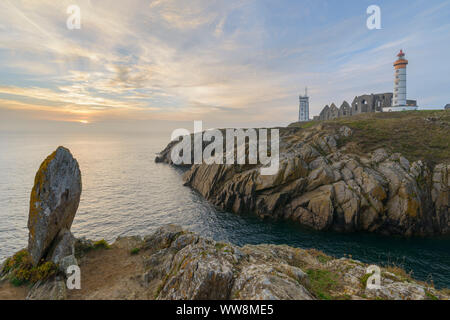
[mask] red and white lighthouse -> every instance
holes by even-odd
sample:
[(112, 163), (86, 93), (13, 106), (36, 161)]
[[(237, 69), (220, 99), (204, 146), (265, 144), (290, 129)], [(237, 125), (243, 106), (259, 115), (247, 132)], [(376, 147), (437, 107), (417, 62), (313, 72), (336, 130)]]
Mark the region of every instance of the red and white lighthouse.
[(401, 50), (397, 55), (398, 59), (394, 63), (395, 74), (394, 75), (394, 89), (391, 107), (383, 108), (384, 112), (398, 111), (417, 110), (417, 105), (413, 104), (408, 105), (407, 96), (407, 73), (406, 69), (409, 61), (405, 57), (405, 53)]
[(405, 54), (401, 49), (398, 55), (398, 59), (394, 63), (395, 72), (394, 87), (392, 107), (404, 106), (408, 105), (407, 104), (407, 74), (406, 69), (409, 61), (405, 59)]

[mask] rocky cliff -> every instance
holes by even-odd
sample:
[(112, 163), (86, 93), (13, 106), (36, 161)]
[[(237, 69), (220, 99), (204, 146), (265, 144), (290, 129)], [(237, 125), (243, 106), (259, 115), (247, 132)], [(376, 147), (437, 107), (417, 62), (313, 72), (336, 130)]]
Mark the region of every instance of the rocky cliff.
[[(188, 167), (184, 176), (185, 184), (196, 190), (216, 206), (237, 213), (251, 212), (266, 218), (289, 219), (318, 230), (365, 231), (408, 236), (419, 235), (448, 234), (450, 230), (450, 184), (449, 129), (448, 114), (439, 113), (438, 118), (418, 113), (414, 114), (414, 120), (407, 118), (407, 114), (395, 115), (398, 127), (392, 126), (393, 120), (382, 114), (383, 119), (370, 119), (312, 123), (305, 125), (295, 125), (280, 129), (280, 166), (277, 174), (270, 176), (262, 176), (258, 165), (218, 165), (196, 164)], [(170, 153), (177, 142), (173, 142), (155, 158), (157, 162), (172, 163)], [(417, 125), (409, 135), (398, 131), (404, 129), (415, 121)], [(406, 144), (411, 145), (405, 151), (410, 159), (395, 150)], [(375, 123), (375, 130), (372, 136), (364, 136)], [(436, 149), (440, 151), (431, 160), (432, 152)], [(423, 149), (418, 152), (422, 141), (426, 141)], [(370, 148), (359, 147), (370, 142)], [(372, 117), (382, 117), (373, 113)]]
[(25, 294), (30, 299), (156, 299), (160, 300), (213, 299), (227, 300), (231, 299), (260, 300), (272, 299), (297, 300), (334, 299), (357, 300), (363, 299), (424, 300), (449, 299), (448, 291), (444, 290), (437, 290), (430, 284), (415, 281), (400, 268), (380, 268), (381, 286), (378, 290), (367, 288), (368, 278), (367, 265), (350, 258), (335, 259), (315, 250), (307, 250), (277, 245), (248, 245), (241, 247), (204, 238), (173, 225), (168, 225), (145, 237), (128, 237), (120, 238), (110, 246), (106, 244), (99, 246), (92, 241), (81, 239), (76, 241), (75, 248), (82, 274), (81, 290), (67, 290), (62, 276), (54, 277), (33, 286), (28, 294), (16, 289), (16, 295), (7, 295), (11, 290), (6, 281), (8, 278), (3, 271), (3, 283), (0, 275), (0, 297), (13, 298), (25, 298)]

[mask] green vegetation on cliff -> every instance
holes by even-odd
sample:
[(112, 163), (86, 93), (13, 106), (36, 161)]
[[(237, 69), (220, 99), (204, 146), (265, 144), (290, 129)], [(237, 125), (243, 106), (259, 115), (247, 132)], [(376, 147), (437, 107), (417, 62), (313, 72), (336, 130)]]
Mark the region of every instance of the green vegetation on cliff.
[(45, 280), (56, 274), (57, 270), (56, 265), (51, 262), (42, 262), (37, 266), (33, 266), (30, 254), (25, 248), (14, 255), (14, 256), (6, 260), (2, 270), (0, 270), (0, 275), (6, 275), (9, 279), (12, 284), (16, 286), (20, 286), (24, 284), (33, 284), (41, 280)]
[(417, 111), (386, 113), (368, 113), (326, 121), (315, 121), (304, 123), (293, 123), (288, 127), (299, 127), (305, 129), (310, 129), (321, 126), (324, 131), (331, 131), (344, 125), (352, 129), (355, 134), (340, 143), (345, 144), (350, 152), (363, 154), (368, 153), (380, 148), (384, 148), (391, 152), (398, 152), (405, 156), (409, 161), (424, 160), (431, 163), (450, 162), (450, 111), (433, 111)]

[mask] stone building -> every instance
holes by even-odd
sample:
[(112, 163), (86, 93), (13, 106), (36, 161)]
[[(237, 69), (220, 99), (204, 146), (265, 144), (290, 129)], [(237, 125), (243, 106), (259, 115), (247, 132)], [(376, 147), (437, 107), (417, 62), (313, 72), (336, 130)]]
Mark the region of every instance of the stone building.
[(315, 120), (327, 120), (354, 115), (362, 113), (373, 112), (381, 112), (383, 107), (387, 107), (391, 105), (393, 93), (385, 93), (381, 94), (377, 94), (365, 95), (355, 97), (351, 105), (345, 100), (338, 109), (334, 103), (332, 103), (331, 106), (326, 105), (318, 117), (314, 117)]
[(339, 109), (339, 117), (346, 117), (351, 115), (352, 113), (351, 109), (352, 109), (350, 105), (349, 105), (347, 101), (344, 101)]
[[(333, 103), (329, 106), (325, 106), (321, 113), (313, 118), (315, 120), (328, 120), (355, 115), (362, 113), (381, 112), (384, 110), (388, 110), (392, 105), (393, 93), (383, 93), (379, 94), (367, 94), (355, 97), (351, 105), (345, 100), (339, 108)], [(416, 100), (407, 100), (407, 106), (416, 107), (417, 105)]]
[(315, 120), (320, 120), (331, 119), (330, 116), (330, 108), (327, 104), (322, 110), (319, 115), (319, 116), (312, 118)]
[(331, 119), (335, 119), (339, 117), (339, 110), (333, 102), (330, 107), (330, 117)]
[(352, 115), (361, 113), (374, 112), (381, 112), (383, 107), (391, 107), (393, 94), (391, 93), (382, 93), (380, 94), (363, 95), (355, 97), (352, 103), (351, 108)]

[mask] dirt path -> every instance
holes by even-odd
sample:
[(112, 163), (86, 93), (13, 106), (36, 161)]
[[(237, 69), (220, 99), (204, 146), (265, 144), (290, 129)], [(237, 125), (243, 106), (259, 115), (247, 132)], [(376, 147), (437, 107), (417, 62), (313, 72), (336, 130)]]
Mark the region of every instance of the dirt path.
[(0, 300), (24, 300), (26, 297), (28, 293), (29, 289), (28, 287), (16, 287), (11, 284), (7, 281), (3, 281), (5, 282), (0, 283)]
[[(136, 242), (132, 239), (126, 238), (117, 241), (112, 245), (110, 249), (103, 249), (93, 250), (89, 252), (78, 261), (81, 269), (81, 290), (67, 290), (67, 299), (72, 300), (97, 299), (101, 300), (120, 299), (148, 299), (148, 290), (141, 285), (142, 275), (144, 271), (142, 259), (142, 255), (131, 255), (131, 249), (135, 248)], [(0, 283), (0, 300), (24, 300), (28, 294), (30, 288), (26, 286), (16, 287), (7, 281)]]
[(91, 251), (79, 261), (81, 272), (81, 290), (72, 290), (68, 291), (68, 299), (76, 300), (93, 299), (146, 299), (145, 289), (140, 284), (140, 278), (143, 273), (143, 268), (142, 257), (139, 255), (132, 256), (130, 252), (133, 247), (133, 242), (128, 239), (119, 240), (109, 249)]

